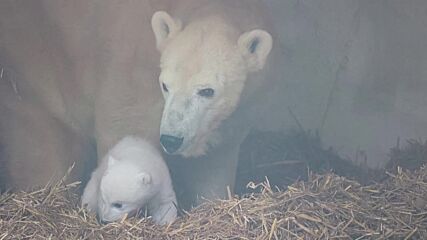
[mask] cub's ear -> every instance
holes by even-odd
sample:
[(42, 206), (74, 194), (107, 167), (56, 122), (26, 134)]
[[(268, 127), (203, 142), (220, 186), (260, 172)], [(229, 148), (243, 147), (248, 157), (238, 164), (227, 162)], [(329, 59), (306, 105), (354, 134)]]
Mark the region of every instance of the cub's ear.
[(147, 185), (151, 183), (152, 179), (151, 175), (150, 174), (145, 172), (141, 172), (137, 177), (140, 182), (144, 185)]
[(238, 40), (238, 46), (244, 58), (247, 60), (248, 70), (254, 72), (262, 69), (270, 52), (272, 48), (272, 44), (273, 40), (270, 34), (263, 30), (258, 29), (243, 33)]
[(113, 156), (109, 155), (108, 157), (107, 164), (108, 168), (110, 168), (114, 166), (117, 162), (117, 161)]
[(167, 40), (171, 38), (175, 35), (180, 31), (181, 31), (182, 25), (181, 21), (177, 20), (174, 20), (167, 12), (163, 11), (158, 11), (153, 14), (151, 22), (152, 28), (155, 36), (157, 48), (160, 52), (164, 49), (166, 41)]

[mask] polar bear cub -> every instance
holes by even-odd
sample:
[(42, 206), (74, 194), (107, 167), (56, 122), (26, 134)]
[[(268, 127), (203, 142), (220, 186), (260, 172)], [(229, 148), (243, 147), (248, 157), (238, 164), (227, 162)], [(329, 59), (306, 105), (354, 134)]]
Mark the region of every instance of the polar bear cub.
[(134, 214), (140, 207), (146, 207), (149, 213), (157, 224), (164, 224), (173, 222), (177, 218), (176, 197), (173, 188), (168, 168), (158, 150), (144, 139), (128, 136), (119, 141), (106, 155), (96, 170), (92, 173), (91, 178), (85, 188), (82, 197), (82, 205), (89, 210), (97, 212), (99, 219), (104, 222), (110, 222), (118, 220), (122, 218), (127, 214)]

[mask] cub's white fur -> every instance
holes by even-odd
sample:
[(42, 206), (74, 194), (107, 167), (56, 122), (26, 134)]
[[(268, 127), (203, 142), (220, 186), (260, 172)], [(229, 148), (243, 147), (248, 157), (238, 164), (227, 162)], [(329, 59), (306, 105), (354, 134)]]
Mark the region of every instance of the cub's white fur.
[(142, 207), (147, 207), (149, 214), (151, 214), (154, 221), (159, 224), (163, 224), (172, 222), (177, 218), (176, 199), (168, 169), (158, 150), (145, 140), (140, 138), (128, 136), (124, 138), (108, 152), (97, 169), (92, 174), (91, 178), (84, 191), (82, 198), (82, 205), (87, 207), (89, 210), (96, 211), (101, 221), (109, 222), (118, 220), (124, 217), (125, 214), (132, 214)]

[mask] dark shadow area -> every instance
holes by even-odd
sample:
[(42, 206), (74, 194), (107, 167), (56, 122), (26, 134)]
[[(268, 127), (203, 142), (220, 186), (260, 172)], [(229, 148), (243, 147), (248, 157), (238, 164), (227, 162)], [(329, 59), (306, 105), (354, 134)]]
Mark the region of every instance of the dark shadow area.
[[(332, 148), (323, 146), (320, 136), (316, 132), (292, 130), (288, 132), (268, 132), (254, 131), (249, 134), (241, 146), (240, 151), (235, 191), (239, 195), (254, 191), (246, 187), (249, 182), (259, 183), (264, 182), (267, 178), (270, 185), (273, 189), (278, 189), (283, 190), (293, 183), (298, 180), (307, 180), (309, 171), (321, 174), (331, 172), (349, 179), (357, 181), (364, 185), (380, 181), (386, 176), (384, 170), (368, 168), (367, 162), (355, 163), (339, 156)], [(423, 153), (426, 155), (421, 149), (427, 150), (427, 145), (413, 144), (412, 142), (407, 149), (403, 151), (395, 149), (391, 150), (391, 163), (397, 158), (406, 159), (409, 153), (404, 153), (407, 151), (415, 155), (411, 158), (419, 164), (413, 164), (414, 168), (419, 168)]]
[(390, 154), (390, 160), (386, 166), (387, 171), (396, 172), (397, 167), (402, 167), (403, 169), (407, 169), (413, 171), (419, 169), (423, 164), (427, 163), (427, 140), (423, 141), (424, 140), (408, 139), (402, 147), (399, 140), (396, 146), (391, 149)]

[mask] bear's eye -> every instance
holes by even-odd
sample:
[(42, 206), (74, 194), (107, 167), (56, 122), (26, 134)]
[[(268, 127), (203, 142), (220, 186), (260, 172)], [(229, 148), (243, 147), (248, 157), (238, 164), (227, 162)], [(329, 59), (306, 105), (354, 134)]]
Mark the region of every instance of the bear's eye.
[(206, 89), (202, 89), (198, 91), (198, 95), (202, 96), (203, 97), (212, 97), (214, 94), (214, 90), (211, 88), (204, 88)]
[(165, 83), (162, 83), (162, 87), (164, 92), (168, 92), (168, 89)]
[(114, 208), (121, 209), (123, 207), (122, 203), (119, 203), (115, 202), (117, 203), (112, 203), (112, 207)]

